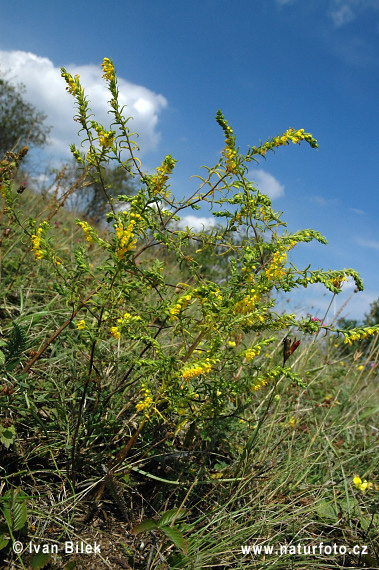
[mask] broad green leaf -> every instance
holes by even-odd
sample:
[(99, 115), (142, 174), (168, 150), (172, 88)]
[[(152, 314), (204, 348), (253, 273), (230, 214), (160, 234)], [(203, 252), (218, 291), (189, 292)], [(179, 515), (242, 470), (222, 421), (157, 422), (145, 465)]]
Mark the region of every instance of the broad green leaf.
[(186, 515), (187, 509), (179, 509), (175, 508), (170, 510), (163, 514), (158, 523), (158, 527), (170, 525), (171, 521), (177, 520)]
[(188, 549), (187, 543), (185, 539), (180, 531), (174, 527), (164, 526), (166, 527), (160, 527), (160, 530), (174, 543), (176, 547), (180, 549), (185, 553), (187, 552), (187, 547)]
[(136, 534), (156, 529), (158, 528), (158, 522), (152, 519), (148, 519), (144, 521), (143, 521), (136, 526), (132, 531), (132, 534)]
[(5, 539), (3, 535), (0, 535), (0, 550), (6, 547), (9, 541), (8, 539)]
[(32, 569), (33, 570), (39, 570), (43, 568), (50, 562), (51, 558), (51, 554), (41, 553), (35, 555), (31, 558), (30, 565)]
[(7, 448), (9, 448), (14, 442), (15, 441), (16, 433), (15, 429), (13, 425), (6, 428), (0, 425), (0, 442)]
[(26, 522), (27, 518), (27, 514), (26, 501), (22, 499), (22, 502), (16, 500), (13, 505), (12, 511), (13, 519), (13, 530), (16, 531), (21, 530), (24, 526)]

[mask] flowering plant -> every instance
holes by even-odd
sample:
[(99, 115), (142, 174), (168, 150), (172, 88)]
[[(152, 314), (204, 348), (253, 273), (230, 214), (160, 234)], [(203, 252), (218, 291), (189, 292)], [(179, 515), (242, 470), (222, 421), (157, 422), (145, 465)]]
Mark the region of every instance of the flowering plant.
[[(123, 409), (125, 397), (133, 402), (133, 412), (139, 420), (136, 437), (146, 424), (158, 424), (174, 436), (194, 437), (193, 425), (202, 434), (210, 432), (216, 423), (231, 426), (234, 418), (241, 418), (261, 393), (286, 379), (304, 387), (304, 378), (285, 363), (294, 350), (290, 350), (282, 366), (281, 341), (292, 328), (308, 336), (328, 327), (318, 319), (298, 318), (292, 313), (277, 313), (275, 294), (319, 282), (336, 295), (347, 278), (352, 278), (360, 291), (364, 288), (359, 275), (351, 269), (329, 271), (302, 269), (287, 264), (288, 252), (300, 243), (315, 240), (325, 244), (327, 240), (318, 232), (309, 228), (289, 234), (279, 213), (273, 210), (271, 201), (247, 177), (248, 165), (277, 147), (304, 142), (317, 149), (317, 141), (302, 129), (290, 129), (245, 152), (239, 150), (233, 130), (219, 110), (215, 117), (223, 131), (225, 142), (219, 161), (212, 167), (206, 167), (197, 191), (180, 201), (170, 189), (169, 180), (176, 162), (170, 154), (166, 156), (153, 174), (144, 173), (138, 154), (139, 149), (120, 105), (116, 71), (111, 60), (105, 57), (102, 65), (104, 78), (110, 94), (109, 112), (113, 118), (109, 129), (91, 118), (88, 101), (79, 78), (62, 68), (62, 75), (77, 106), (76, 121), (80, 124), (86, 148), (71, 147), (73, 158), (101, 184), (108, 199), (108, 233), (93, 227), (85, 220), (77, 220), (87, 244), (75, 249), (73, 259), (54, 250), (53, 231), (47, 221), (30, 220), (25, 229), (37, 262), (49, 263), (57, 278), (56, 289), (72, 309), (71, 315), (59, 332), (74, 321), (83, 351), (88, 354), (88, 366), (78, 402), (76, 426), (73, 437), (73, 463), (82, 427), (84, 402), (89, 393), (97, 392), (93, 413), (105, 415), (110, 399)], [(104, 169), (110, 162), (139, 180), (139, 191), (134, 195), (119, 195), (116, 201), (109, 197), (104, 182)], [(180, 215), (188, 208), (195, 210), (206, 206), (220, 223), (208, 230), (197, 232), (179, 225)], [(19, 158), (12, 157), (14, 163), (3, 162), (1, 188), (10, 212), (14, 212), (15, 204), (9, 173)], [(212, 278), (208, 269), (201, 261), (205, 254), (212, 264), (222, 257), (225, 270), (222, 276)], [(347, 342), (378, 333), (378, 326), (343, 333)], [(48, 345), (49, 340), (25, 367), (30, 370)], [(166, 260), (177, 261), (179, 271), (174, 275)], [(93, 382), (94, 375), (101, 380)]]

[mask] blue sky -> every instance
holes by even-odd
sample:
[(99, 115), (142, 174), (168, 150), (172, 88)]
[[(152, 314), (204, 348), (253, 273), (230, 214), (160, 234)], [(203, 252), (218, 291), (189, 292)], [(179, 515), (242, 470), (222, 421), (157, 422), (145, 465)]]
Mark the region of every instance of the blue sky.
[[(314, 268), (353, 268), (361, 272), (366, 290), (354, 296), (343, 310), (344, 315), (359, 319), (379, 295), (379, 223), (378, 184), (379, 0), (206, 0), (190, 2), (167, 0), (64, 2), (13, 0), (11, 9), (2, 11), (2, 32), (0, 38), (0, 70), (10, 70), (10, 76), (26, 85), (29, 100), (48, 114), (48, 123), (54, 125), (49, 146), (42, 160), (69, 159), (68, 144), (75, 141), (72, 102), (60, 77), (59, 68), (64, 65), (71, 73), (80, 73), (97, 118), (105, 117), (107, 99), (102, 87), (100, 63), (105, 56), (113, 59), (118, 71), (121, 92), (134, 119), (133, 128), (141, 132), (140, 141), (145, 169), (153, 170), (169, 152), (178, 160), (172, 187), (179, 197), (188, 194), (194, 186), (191, 175), (200, 173), (201, 164), (213, 165), (218, 161), (223, 144), (222, 132), (213, 117), (219, 107), (233, 127), (241, 150), (284, 131), (289, 127), (303, 128), (317, 137), (320, 147), (316, 152), (306, 145), (281, 148), (250, 170), (249, 177), (272, 197), (274, 209), (281, 211), (290, 231), (311, 227), (327, 236), (330, 245), (301, 245), (292, 252), (292, 260), (301, 267), (311, 262)], [(298, 311), (308, 311), (321, 316), (330, 299), (316, 288), (297, 295), (294, 302)], [(353, 284), (347, 284), (331, 310), (335, 313), (353, 292)]]

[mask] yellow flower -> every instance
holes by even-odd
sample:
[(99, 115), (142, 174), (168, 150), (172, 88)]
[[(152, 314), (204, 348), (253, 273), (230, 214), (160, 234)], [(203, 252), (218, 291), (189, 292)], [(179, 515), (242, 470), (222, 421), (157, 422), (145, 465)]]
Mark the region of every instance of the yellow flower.
[(36, 259), (42, 260), (45, 256), (44, 252), (41, 248), (41, 237), (43, 230), (40, 226), (37, 231), (37, 234), (33, 234), (31, 237), (32, 243), (32, 248), (34, 252)]
[(114, 134), (112, 131), (106, 132), (107, 131), (103, 131), (99, 133), (99, 143), (103, 148), (107, 148), (111, 147), (114, 142)]
[(75, 74), (74, 78), (68, 73), (63, 70), (62, 71), (62, 76), (65, 80), (67, 84), (66, 90), (71, 94), (75, 97), (80, 91), (79, 75)]
[(346, 333), (344, 333), (345, 337), (344, 343), (346, 343), (350, 345), (355, 341), (364, 339), (370, 336), (376, 335), (379, 334), (379, 325), (375, 325), (374, 327), (371, 327), (363, 329), (353, 331)]
[(364, 492), (368, 489), (372, 488), (373, 484), (372, 483), (367, 481), (367, 480), (362, 481), (360, 477), (359, 476), (355, 476), (353, 479), (353, 482), (356, 488), (357, 488), (363, 492)]
[(92, 235), (94, 231), (90, 225), (86, 222), (82, 221), (81, 222), (77, 222), (77, 226), (78, 224), (83, 230), (85, 238), (86, 241), (90, 243), (94, 243), (92, 242), (94, 241)]
[(212, 364), (216, 361), (211, 361), (208, 357), (205, 361), (196, 363), (191, 367), (184, 369), (181, 374), (184, 379), (188, 381), (192, 378), (201, 374), (209, 374), (212, 369)]
[(141, 411), (145, 412), (151, 407), (153, 403), (153, 399), (151, 395), (151, 391), (143, 384), (141, 386), (141, 391), (144, 397), (144, 399), (139, 401), (136, 405), (136, 407), (137, 411)]
[(121, 335), (120, 331), (119, 331), (118, 327), (115, 326), (110, 328), (111, 335), (116, 339), (119, 339)]
[(85, 320), (80, 320), (76, 325), (78, 329), (79, 330), (83, 330), (86, 326)]
[(260, 354), (262, 347), (259, 345), (257, 345), (252, 348), (248, 349), (245, 354), (245, 357), (247, 361), (251, 360)]
[(112, 61), (108, 58), (105, 57), (101, 66), (104, 72), (103, 76), (102, 77), (108, 81), (111, 81), (115, 79), (115, 72), (114, 67)]
[(163, 188), (175, 166), (176, 160), (173, 159), (171, 155), (167, 155), (163, 161), (161, 166), (156, 168), (157, 174), (151, 177), (151, 181), (153, 185), (153, 191), (154, 195), (162, 191)]
[(136, 221), (142, 217), (138, 214), (130, 213), (130, 221), (126, 229), (121, 221), (115, 228), (117, 237), (119, 242), (117, 248), (116, 253), (117, 257), (121, 260), (125, 258), (128, 251), (136, 248), (137, 239), (133, 232)]

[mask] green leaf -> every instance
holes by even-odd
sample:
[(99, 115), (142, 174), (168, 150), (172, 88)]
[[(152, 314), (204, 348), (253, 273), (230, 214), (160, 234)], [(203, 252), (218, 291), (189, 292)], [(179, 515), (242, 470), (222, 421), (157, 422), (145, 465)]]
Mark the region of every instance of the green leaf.
[(31, 558), (30, 565), (33, 570), (39, 570), (43, 568), (50, 562), (51, 558), (51, 554), (41, 553), (35, 555)]
[(76, 567), (77, 562), (73, 560), (69, 562), (64, 566), (63, 570), (74, 570)]
[(324, 500), (321, 501), (315, 505), (319, 516), (322, 520), (331, 521), (336, 521), (338, 518), (336, 510), (333, 504)]
[(142, 522), (132, 529), (132, 534), (135, 534), (134, 535), (139, 533), (148, 531), (153, 530), (158, 528), (158, 522), (153, 519), (146, 519), (146, 520)]
[(0, 366), (3, 366), (5, 363), (5, 357), (4, 353), (0, 350)]
[(0, 425), (0, 441), (7, 449), (14, 443), (16, 435), (15, 427), (13, 425), (6, 428)]
[(27, 512), (26, 503), (25, 499), (19, 502), (16, 495), (16, 500), (14, 504), (12, 509), (13, 521), (13, 531), (17, 531), (22, 529), (26, 523), (27, 517)]
[(185, 553), (187, 553), (188, 546), (186, 541), (182, 534), (178, 529), (174, 527), (164, 526), (165, 527), (160, 527), (160, 530), (174, 543), (176, 547), (180, 549)]
[(163, 514), (158, 523), (158, 528), (161, 528), (163, 526), (170, 525), (170, 523), (181, 518), (186, 514), (187, 510), (188, 509), (179, 509), (175, 508), (170, 510)]
[(6, 547), (9, 541), (7, 538), (6, 540), (2, 534), (0, 537), (0, 550)]

